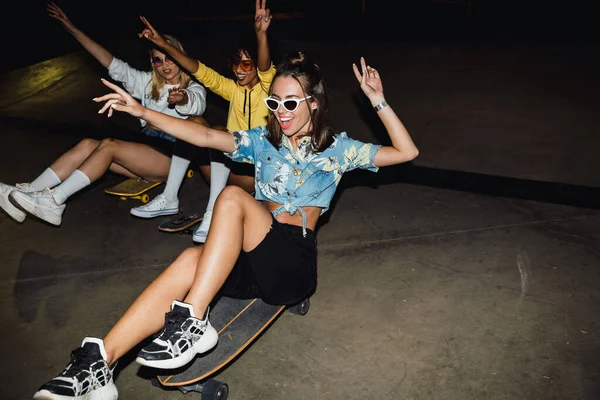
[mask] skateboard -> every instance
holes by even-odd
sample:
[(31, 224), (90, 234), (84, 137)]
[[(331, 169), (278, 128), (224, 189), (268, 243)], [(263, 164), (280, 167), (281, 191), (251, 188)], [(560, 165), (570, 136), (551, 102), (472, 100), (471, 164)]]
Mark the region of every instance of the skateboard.
[(186, 215), (168, 220), (164, 222), (159, 225), (159, 230), (164, 232), (173, 233), (177, 232), (180, 234), (192, 234), (195, 226), (203, 220), (203, 216), (196, 214), (192, 214), (190, 215)]
[(164, 182), (150, 182), (141, 178), (134, 179), (128, 179), (110, 188), (105, 189), (105, 193), (112, 195), (120, 196), (120, 200), (133, 199), (139, 199), (143, 204), (147, 203), (150, 199), (149, 195), (146, 192), (162, 184)]
[[(133, 199), (139, 199), (144, 204), (148, 203), (150, 199), (149, 195), (146, 192), (160, 185), (165, 182), (151, 182), (141, 178), (130, 178), (110, 188), (104, 190), (106, 194), (120, 196), (120, 200)], [(192, 178), (194, 174), (194, 169), (189, 169), (186, 174), (186, 178)]]
[(259, 299), (240, 300), (227, 297), (220, 297), (212, 307), (210, 313), (210, 321), (219, 334), (219, 340), (217, 346), (208, 353), (198, 356), (188, 365), (176, 370), (169, 370), (170, 375), (159, 375), (151, 381), (154, 386), (165, 388), (176, 388), (185, 394), (191, 391), (200, 392), (202, 400), (226, 400), (229, 393), (229, 388), (227, 384), (210, 378), (226, 367), (258, 338), (286, 309), (292, 313), (299, 315), (306, 315), (310, 306), (309, 298), (292, 307), (270, 305)]

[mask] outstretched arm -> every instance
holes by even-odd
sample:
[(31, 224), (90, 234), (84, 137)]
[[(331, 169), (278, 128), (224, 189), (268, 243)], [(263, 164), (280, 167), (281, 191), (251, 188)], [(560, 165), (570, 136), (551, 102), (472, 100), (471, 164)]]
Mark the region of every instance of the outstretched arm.
[(141, 105), (125, 90), (114, 84), (102, 78), (102, 82), (115, 92), (93, 99), (96, 102), (106, 102), (98, 113), (103, 115), (108, 109), (108, 117), (112, 116), (113, 111), (125, 112), (135, 117), (140, 118), (146, 121), (159, 129), (187, 142), (200, 147), (207, 147), (226, 152), (232, 152), (234, 149), (234, 140), (232, 135), (228, 132), (217, 130), (183, 119), (174, 117), (152, 110), (147, 109)]
[(199, 65), (197, 60), (185, 54), (180, 50), (167, 42), (165, 38), (153, 27), (145, 17), (141, 16), (139, 17), (146, 27), (138, 36), (146, 38), (154, 44), (157, 48), (171, 56), (179, 65), (190, 73), (193, 74), (197, 72)]
[(266, 0), (256, 0), (255, 9), (255, 30), (257, 38), (257, 67), (259, 71), (267, 71), (271, 66), (271, 59), (267, 36), (267, 31), (271, 23), (272, 17), (270, 9), (266, 9)]
[(47, 7), (48, 15), (53, 18), (58, 20), (69, 33), (93, 56), (106, 68), (109, 67), (113, 59), (113, 55), (104, 48), (73, 25), (73, 24), (60, 7), (53, 2), (48, 2)]
[(370, 101), (373, 107), (379, 106), (381, 108), (376, 111), (385, 127), (391, 139), (392, 146), (383, 146), (377, 151), (374, 161), (375, 166), (380, 167), (398, 164), (409, 161), (417, 157), (419, 152), (410, 135), (394, 111), (385, 101), (382, 83), (378, 73), (375, 69), (367, 65), (363, 57), (360, 58), (361, 70), (360, 72), (356, 64), (353, 64), (354, 73), (363, 91)]

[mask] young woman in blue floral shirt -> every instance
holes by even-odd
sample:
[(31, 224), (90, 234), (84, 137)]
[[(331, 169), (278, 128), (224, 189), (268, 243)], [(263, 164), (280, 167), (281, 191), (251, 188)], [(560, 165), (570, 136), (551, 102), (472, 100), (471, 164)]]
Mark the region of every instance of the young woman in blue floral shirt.
[[(380, 75), (361, 58), (359, 66), (353, 65), (354, 74), (388, 132), (392, 145), (385, 146), (363, 143), (349, 138), (345, 133), (335, 134), (327, 123), (327, 92), (319, 67), (301, 52), (292, 52), (278, 67), (266, 104), (271, 111), (267, 126), (232, 132), (216, 130), (146, 109), (117, 85), (104, 81), (114, 92), (94, 100), (98, 102), (106, 101), (100, 112), (111, 116), (116, 109), (147, 120), (159, 129), (201, 147), (209, 147), (223, 152), (235, 161), (255, 163), (256, 198), (237, 186), (228, 186), (221, 193), (216, 203), (211, 226), (205, 245), (187, 249), (138, 297), (104, 339), (86, 338), (63, 374), (42, 386), (36, 395), (41, 399), (60, 398), (49, 396), (68, 386), (88, 391), (100, 391), (110, 399), (116, 399), (116, 391), (109, 366), (144, 339), (160, 330), (159, 336), (139, 353), (136, 361), (142, 365), (164, 369), (178, 368), (215, 346), (219, 337), (207, 318), (209, 305), (218, 293), (231, 297), (248, 298), (260, 297), (267, 303), (283, 305), (295, 304), (312, 295), (317, 286), (317, 251), (314, 231), (320, 215), (326, 211), (343, 173), (358, 168), (376, 171), (380, 167), (411, 161), (419, 153), (405, 127), (385, 100)], [(80, 385), (79, 380), (94, 375), (102, 377), (100, 385)], [(91, 371), (87, 374), (78, 374), (73, 371)]]

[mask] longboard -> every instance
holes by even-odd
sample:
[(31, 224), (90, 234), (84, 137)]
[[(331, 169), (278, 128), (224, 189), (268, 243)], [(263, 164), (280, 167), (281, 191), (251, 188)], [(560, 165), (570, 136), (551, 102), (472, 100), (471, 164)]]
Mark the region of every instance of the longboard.
[(138, 199), (145, 204), (150, 200), (149, 196), (146, 192), (162, 184), (164, 182), (150, 182), (141, 178), (133, 179), (128, 179), (112, 187), (104, 190), (106, 194), (120, 196), (121, 200), (125, 200), (129, 198), (134, 199)]
[(181, 234), (189, 234), (193, 233), (194, 227), (198, 224), (203, 220), (203, 216), (196, 214), (192, 214), (173, 218), (164, 222), (159, 225), (159, 230), (164, 232), (173, 233), (177, 232)]
[(176, 387), (182, 392), (194, 391), (201, 392), (203, 400), (210, 399), (226, 400), (229, 390), (227, 384), (213, 379), (208, 379), (226, 367), (258, 338), (286, 309), (295, 314), (303, 315), (307, 313), (310, 306), (310, 300), (306, 299), (297, 305), (292, 307), (270, 305), (259, 299), (239, 300), (226, 297), (222, 297), (214, 304), (209, 316), (211, 323), (219, 335), (219, 340), (217, 345), (211, 352), (197, 357), (188, 365), (176, 370), (169, 370), (170, 375), (158, 375), (153, 384), (160, 387)]

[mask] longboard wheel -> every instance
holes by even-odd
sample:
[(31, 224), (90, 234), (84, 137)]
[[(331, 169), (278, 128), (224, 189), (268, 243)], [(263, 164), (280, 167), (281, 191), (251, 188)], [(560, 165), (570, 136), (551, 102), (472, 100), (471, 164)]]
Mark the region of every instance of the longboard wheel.
[(192, 178), (194, 175), (194, 171), (191, 169), (187, 171), (187, 175), (186, 173), (187, 178)]
[(203, 384), (202, 391), (201, 400), (226, 400), (229, 392), (228, 385), (225, 383), (210, 379)]
[(310, 307), (310, 299), (308, 298), (299, 303), (289, 308), (289, 311), (294, 314), (301, 315), (305, 315), (308, 311)]
[(150, 198), (148, 194), (144, 194), (140, 196), (140, 199), (143, 204), (145, 204), (149, 202)]

